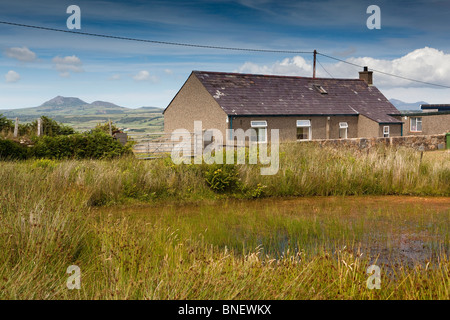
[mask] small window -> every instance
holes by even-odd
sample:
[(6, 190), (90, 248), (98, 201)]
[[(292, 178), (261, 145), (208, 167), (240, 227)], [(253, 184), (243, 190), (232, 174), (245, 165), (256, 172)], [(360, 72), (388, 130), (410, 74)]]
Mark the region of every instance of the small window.
[(267, 127), (267, 121), (251, 121), (251, 127)]
[(346, 122), (340, 122), (339, 125), (339, 138), (342, 139), (347, 139), (348, 127), (348, 123)]
[(327, 94), (327, 91), (320, 85), (313, 85), (316, 90), (322, 94)]
[(410, 131), (413, 132), (422, 132), (422, 117), (411, 117), (410, 122)]
[(383, 137), (389, 137), (389, 126), (384, 126), (383, 129)]
[(267, 121), (251, 121), (251, 127), (254, 128), (255, 128), (255, 132), (256, 136), (252, 136), (252, 141), (255, 141), (259, 143), (266, 143), (267, 141)]
[(310, 127), (311, 125), (310, 120), (297, 120), (297, 127)]
[(311, 140), (311, 124), (310, 120), (297, 120), (297, 140)]

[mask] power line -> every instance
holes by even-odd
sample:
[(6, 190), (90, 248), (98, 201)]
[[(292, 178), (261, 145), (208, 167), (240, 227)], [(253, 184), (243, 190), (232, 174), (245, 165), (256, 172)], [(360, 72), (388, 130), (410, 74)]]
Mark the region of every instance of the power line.
[[(416, 82), (433, 86), (436, 86), (444, 88), (450, 88), (450, 86), (449, 86), (438, 84), (428, 82), (414, 79), (385, 72), (382, 71), (369, 68), (371, 71), (375, 72), (394, 77), (414, 82)], [(318, 52), (316, 53), (318, 54), (331, 59), (345, 63), (359, 68), (363, 68), (364, 66), (349, 62), (348, 61), (337, 58)]]
[(324, 66), (320, 63), (319, 59), (316, 59), (319, 64), (326, 73), (333, 79), (335, 78), (324, 68)]
[(66, 33), (89, 36), (105, 38), (123, 40), (141, 42), (167, 45), (189, 47), (199, 48), (214, 49), (224, 50), (241, 51), (255, 52), (270, 53), (281, 53), (304, 54), (312, 54), (312, 51), (281, 50), (266, 49), (244, 48), (217, 46), (195, 44), (174, 42), (153, 40), (124, 37), (93, 33), (75, 31), (52, 28), (32, 25), (22, 24), (4, 21), (0, 21), (0, 25), (1, 24), (16, 26), (49, 31)]
[[(42, 30), (67, 33), (81, 35), (113, 39), (149, 43), (167, 45), (188, 47), (210, 49), (253, 52), (268, 53), (279, 53), (302, 54), (313, 54), (313, 51), (280, 50), (268, 49), (243, 48), (205, 45), (186, 43), (163, 41), (144, 39), (117, 36), (93, 33), (84, 32), (60, 29), (39, 26), (15, 23), (6, 21), (0, 21), (0, 24), (23, 27)], [(369, 68), (371, 70), (375, 72), (409, 81), (445, 88), (450, 88), (450, 86), (442, 85), (414, 79), (401, 76)], [(363, 68), (363, 66), (340, 59), (323, 53), (317, 52), (319, 55), (354, 66), (359, 68)], [(319, 63), (322, 68), (333, 78), (329, 72)]]

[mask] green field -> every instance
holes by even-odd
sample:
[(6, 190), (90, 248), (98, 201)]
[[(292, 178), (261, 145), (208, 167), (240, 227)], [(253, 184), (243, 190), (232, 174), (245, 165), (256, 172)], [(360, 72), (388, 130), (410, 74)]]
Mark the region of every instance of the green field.
[(84, 131), (92, 129), (99, 123), (104, 123), (110, 120), (118, 127), (122, 129), (125, 129), (129, 132), (146, 132), (150, 133), (155, 132), (160, 132), (164, 131), (164, 121), (161, 113), (137, 113), (100, 115), (82, 116), (59, 116), (53, 117), (53, 119), (64, 124), (72, 127), (77, 131)]
[[(89, 115), (54, 115), (50, 114), (52, 119), (63, 124), (72, 127), (77, 131), (83, 131), (90, 130), (96, 127), (97, 124), (101, 123), (105, 123), (110, 120), (117, 126), (122, 129), (127, 129), (131, 132), (162, 132), (164, 125), (163, 115), (161, 113), (152, 111), (148, 112), (137, 112), (105, 114)], [(31, 122), (35, 120), (43, 114), (34, 116), (24, 116), (18, 118), (21, 123)]]
[(162, 113), (163, 109), (155, 107), (143, 107), (134, 109), (118, 106), (112, 103), (101, 101), (96, 101), (90, 104), (77, 98), (61, 97), (59, 96), (37, 107), (5, 110), (0, 109), (0, 113), (13, 121), (17, 116), (21, 123), (31, 122), (42, 116), (46, 116), (66, 125), (73, 127), (76, 131), (84, 131), (92, 129), (99, 123), (104, 123), (110, 120), (120, 128), (136, 132), (159, 132), (163, 131), (163, 117)]

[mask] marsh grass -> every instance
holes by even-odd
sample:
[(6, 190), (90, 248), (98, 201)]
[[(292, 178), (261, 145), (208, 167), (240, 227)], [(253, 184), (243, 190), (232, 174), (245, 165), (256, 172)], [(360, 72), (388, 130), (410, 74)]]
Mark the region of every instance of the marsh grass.
[[(391, 223), (401, 224), (406, 216), (411, 215), (414, 222), (429, 216), (436, 223), (449, 225), (448, 210), (406, 202), (402, 215), (395, 215), (401, 206), (383, 205), (381, 213), (374, 202), (367, 202), (363, 211), (355, 210), (350, 199), (333, 198), (331, 203), (326, 199), (287, 200), (222, 202), (214, 205), (193, 205), (183, 206), (176, 210), (167, 206), (144, 206), (99, 208), (86, 213), (83, 223), (75, 219), (71, 224), (67, 219), (61, 238), (56, 237), (56, 230), (45, 233), (35, 233), (32, 225), (25, 231), (27, 235), (22, 241), (21, 257), (4, 261), (9, 254), (2, 250), (2, 298), (85, 299), (449, 299), (449, 261), (445, 253), (441, 252), (436, 260), (422, 261), (413, 266), (398, 260), (390, 275), (386, 271), (389, 265), (379, 263), (377, 255), (369, 257), (365, 249), (370, 242), (365, 242), (364, 235), (376, 225), (378, 234), (387, 235), (392, 233)], [(82, 289), (71, 291), (65, 288), (66, 275), (64, 270), (71, 264), (77, 264), (82, 270)], [(367, 267), (373, 263), (382, 267), (382, 290), (367, 290)], [(440, 236), (449, 231), (428, 226), (429, 236)], [(37, 251), (35, 241), (29, 242), (31, 237), (49, 242)], [(61, 219), (59, 215), (54, 218), (42, 217), (39, 223), (55, 223)], [(283, 247), (278, 244), (281, 233), (290, 244)], [(423, 228), (412, 223), (407, 232), (413, 233)], [(386, 217), (389, 223), (378, 225)], [(66, 239), (64, 248), (58, 239)]]
[[(410, 150), (382, 150), (364, 153), (347, 150), (336, 151), (315, 149), (305, 145), (295, 145), (282, 150), (280, 172), (274, 176), (260, 177), (258, 166), (239, 165), (240, 188), (222, 195), (211, 189), (205, 179), (206, 165), (173, 165), (169, 158), (146, 162), (127, 158), (109, 161), (47, 161), (1, 162), (0, 171), (0, 299), (449, 299), (449, 243), (450, 215), (448, 198), (376, 197), (340, 197), (344, 195), (384, 195), (388, 194), (449, 195), (449, 165), (447, 153), (438, 159), (420, 161), (420, 155)], [(341, 195), (337, 197), (315, 197), (292, 200), (276, 198), (270, 199), (246, 200), (257, 185), (265, 187), (264, 196)], [(382, 290), (368, 290), (366, 268), (375, 263), (382, 267)], [(81, 290), (68, 290), (66, 268), (77, 264), (82, 271)]]

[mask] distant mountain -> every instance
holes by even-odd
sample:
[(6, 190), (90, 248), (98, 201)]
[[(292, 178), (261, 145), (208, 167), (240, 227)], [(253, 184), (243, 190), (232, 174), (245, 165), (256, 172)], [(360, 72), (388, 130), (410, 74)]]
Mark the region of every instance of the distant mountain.
[(45, 102), (41, 105), (38, 107), (47, 107), (62, 108), (78, 106), (86, 105), (89, 103), (87, 103), (82, 100), (78, 98), (72, 97), (66, 97), (58, 96), (46, 102)]
[(121, 107), (115, 104), (109, 102), (101, 101), (95, 101), (90, 104), (92, 106), (104, 107), (117, 108), (121, 108)]
[(424, 101), (420, 101), (412, 103), (408, 103), (400, 100), (395, 99), (391, 99), (389, 100), (397, 109), (402, 110), (410, 110), (421, 111), (420, 105), (424, 104), (428, 104), (428, 103)]
[(134, 109), (132, 110), (139, 112), (158, 111), (156, 112), (162, 112), (163, 109), (156, 107), (149, 107), (143, 106), (145, 107), (142, 107)]
[(162, 109), (154, 107), (145, 107), (137, 109), (133, 109), (120, 106), (110, 102), (102, 101), (95, 101), (91, 103), (88, 103), (76, 97), (68, 97), (58, 96), (46, 102), (37, 107), (26, 108), (18, 109), (0, 110), (0, 112), (7, 117), (12, 118), (16, 117), (28, 119), (29, 118), (35, 118), (41, 116), (48, 116), (54, 118), (64, 116), (90, 116), (99, 115), (118, 114), (143, 113), (161, 113)]

